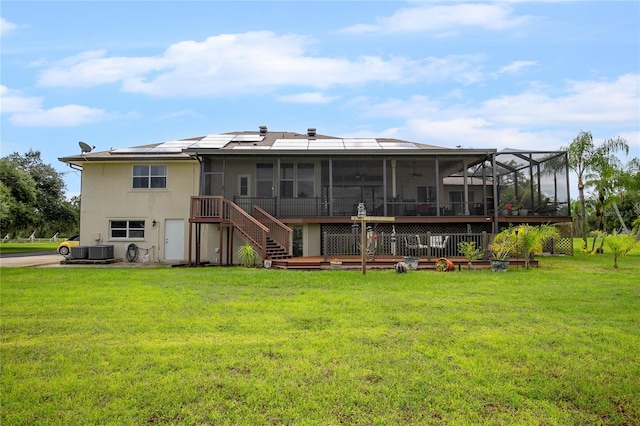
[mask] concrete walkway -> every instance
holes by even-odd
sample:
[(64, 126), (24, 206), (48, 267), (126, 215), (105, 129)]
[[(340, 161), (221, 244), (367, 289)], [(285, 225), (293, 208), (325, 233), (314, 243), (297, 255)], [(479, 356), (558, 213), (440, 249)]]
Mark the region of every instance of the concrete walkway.
[(60, 262), (63, 258), (61, 255), (55, 252), (36, 252), (38, 253), (3, 255), (0, 259), (0, 267), (30, 267), (53, 266), (61, 266)]

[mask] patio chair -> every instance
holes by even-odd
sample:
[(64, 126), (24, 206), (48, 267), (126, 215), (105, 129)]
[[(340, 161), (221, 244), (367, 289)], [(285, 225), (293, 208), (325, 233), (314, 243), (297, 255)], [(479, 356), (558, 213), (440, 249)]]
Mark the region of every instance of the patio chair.
[(412, 251), (412, 252), (420, 254), (422, 250), (426, 250), (430, 248), (444, 251), (447, 247), (449, 239), (449, 236), (443, 237), (439, 235), (435, 235), (430, 237), (430, 244), (422, 244), (419, 235), (416, 234), (415, 236), (411, 236), (411, 241), (405, 237), (404, 238), (406, 247)]
[(444, 239), (441, 235), (437, 235), (435, 236), (431, 236), (430, 239), (430, 244), (431, 248), (442, 249), (446, 249), (448, 243), (449, 237), (450, 236), (445, 236)]

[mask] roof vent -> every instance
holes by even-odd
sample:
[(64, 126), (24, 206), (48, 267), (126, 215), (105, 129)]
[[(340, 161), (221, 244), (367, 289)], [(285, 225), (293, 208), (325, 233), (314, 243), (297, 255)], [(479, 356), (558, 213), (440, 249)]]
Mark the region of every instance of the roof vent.
[(316, 128), (308, 128), (308, 133), (307, 133), (309, 137), (315, 138), (316, 134)]
[(259, 126), (260, 135), (264, 135), (263, 136), (267, 134), (267, 126)]

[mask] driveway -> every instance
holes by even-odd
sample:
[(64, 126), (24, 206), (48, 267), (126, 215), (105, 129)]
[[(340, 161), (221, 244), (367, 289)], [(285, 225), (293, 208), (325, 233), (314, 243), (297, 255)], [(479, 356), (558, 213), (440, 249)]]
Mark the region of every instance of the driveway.
[(48, 251), (46, 252), (37, 252), (25, 254), (24, 253), (18, 254), (5, 254), (0, 257), (0, 267), (29, 267), (52, 266), (60, 266), (60, 263), (63, 258), (61, 255), (54, 251)]

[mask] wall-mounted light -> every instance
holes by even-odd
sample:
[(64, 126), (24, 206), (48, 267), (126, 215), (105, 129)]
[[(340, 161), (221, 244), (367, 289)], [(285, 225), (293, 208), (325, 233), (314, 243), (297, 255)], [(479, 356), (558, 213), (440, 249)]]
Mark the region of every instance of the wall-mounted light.
[(153, 220), (152, 223), (152, 227), (155, 227), (157, 223), (156, 220)]

